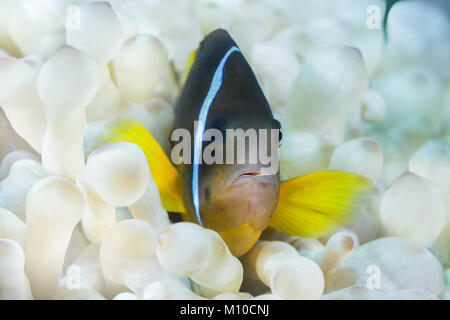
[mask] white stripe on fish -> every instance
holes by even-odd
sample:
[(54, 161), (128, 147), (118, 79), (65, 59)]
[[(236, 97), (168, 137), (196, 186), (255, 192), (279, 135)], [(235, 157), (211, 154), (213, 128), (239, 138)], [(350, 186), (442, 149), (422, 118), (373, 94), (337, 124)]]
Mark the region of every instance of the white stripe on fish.
[(194, 144), (194, 153), (192, 177), (192, 193), (195, 212), (197, 219), (200, 225), (203, 225), (200, 217), (198, 181), (199, 179), (199, 166), (202, 150), (202, 144), (208, 112), (213, 101), (222, 84), (223, 69), (228, 58), (233, 52), (239, 52), (239, 49), (235, 45), (229, 49), (221, 60), (213, 76), (210, 87), (201, 107), (199, 114), (197, 126), (195, 131)]

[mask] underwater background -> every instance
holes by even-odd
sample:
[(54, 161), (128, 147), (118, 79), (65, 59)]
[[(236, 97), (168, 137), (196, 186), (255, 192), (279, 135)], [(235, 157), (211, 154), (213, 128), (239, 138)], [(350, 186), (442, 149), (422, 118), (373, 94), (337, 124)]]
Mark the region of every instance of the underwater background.
[[(450, 299), (450, 7), (448, 1), (321, 0), (122, 0), (100, 1), (76, 0), (0, 0), (0, 299), (424, 299)], [(163, 205), (141, 148), (125, 142), (100, 146), (106, 127), (120, 119), (137, 119), (169, 155), (171, 147), (169, 140), (175, 117), (174, 108), (187, 74), (190, 56), (204, 36), (218, 28), (225, 28), (233, 37), (254, 72), (278, 122), (283, 126), (283, 142), (280, 148), (280, 177), (284, 180), (314, 172), (328, 170), (355, 173), (369, 179), (377, 188), (368, 205), (351, 223), (320, 239), (293, 237), (268, 228), (248, 254), (236, 259), (216, 232), (192, 223), (171, 221)]]

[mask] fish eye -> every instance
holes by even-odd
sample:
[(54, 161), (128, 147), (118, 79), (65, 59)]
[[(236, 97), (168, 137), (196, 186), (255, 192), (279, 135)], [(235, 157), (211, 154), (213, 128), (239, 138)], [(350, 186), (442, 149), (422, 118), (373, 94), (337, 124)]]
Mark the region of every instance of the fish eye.
[(279, 146), (281, 146), (282, 142), (283, 135), (283, 131), (281, 125), (281, 124), (278, 120), (274, 119), (273, 120), (273, 127), (274, 129), (278, 129), (279, 131)]
[(221, 131), (223, 137), (225, 140), (226, 135), (226, 131), (227, 127), (226, 120), (222, 117), (218, 117), (211, 121), (209, 128), (212, 128), (217, 129), (220, 131)]

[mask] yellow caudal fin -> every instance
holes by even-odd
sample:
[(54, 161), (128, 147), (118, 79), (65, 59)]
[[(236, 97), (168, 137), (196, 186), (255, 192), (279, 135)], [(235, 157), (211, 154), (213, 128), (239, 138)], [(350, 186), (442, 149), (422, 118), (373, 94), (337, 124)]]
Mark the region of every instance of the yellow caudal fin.
[(134, 143), (142, 149), (146, 156), (152, 176), (158, 188), (163, 206), (167, 211), (185, 213), (186, 211), (182, 200), (181, 189), (181, 182), (178, 172), (168, 157), (158, 143), (143, 126), (138, 121), (130, 119), (120, 119), (112, 125), (108, 127), (107, 132), (103, 136), (105, 143), (110, 142), (129, 142)]
[(270, 222), (272, 228), (292, 236), (311, 237), (319, 237), (328, 235), (336, 229), (350, 223), (353, 219), (365, 206), (365, 202), (372, 193), (373, 189), (371, 182), (367, 179), (358, 175), (344, 172), (323, 171), (309, 174), (281, 182), (279, 200), (276, 210)]

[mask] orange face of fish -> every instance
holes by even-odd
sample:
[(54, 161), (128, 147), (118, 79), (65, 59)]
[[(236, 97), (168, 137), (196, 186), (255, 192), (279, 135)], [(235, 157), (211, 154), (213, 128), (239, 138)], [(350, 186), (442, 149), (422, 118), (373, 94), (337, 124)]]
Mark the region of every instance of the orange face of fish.
[[(277, 205), (279, 190), (279, 174), (266, 174), (260, 165), (244, 164), (242, 165), (218, 165), (210, 169), (210, 174), (203, 177), (200, 183), (200, 197), (201, 219), (204, 226), (214, 230), (219, 233), (227, 244), (232, 253), (236, 256), (240, 256), (249, 250), (257, 240), (262, 232), (268, 225)], [(190, 221), (198, 222), (192, 207), (189, 213)], [(187, 193), (186, 197), (191, 196)]]
[(224, 180), (223, 198), (224, 211), (224, 225), (229, 225), (228, 230), (218, 231), (228, 245), (232, 253), (236, 256), (240, 256), (249, 250), (257, 240), (264, 229), (266, 229), (275, 210), (278, 201), (279, 187), (279, 175), (267, 175), (258, 170), (254, 171), (251, 165), (241, 165), (231, 172), (228, 177)]

